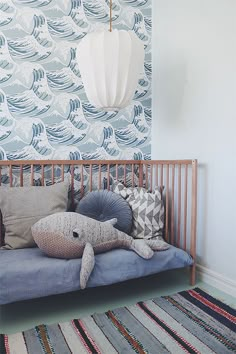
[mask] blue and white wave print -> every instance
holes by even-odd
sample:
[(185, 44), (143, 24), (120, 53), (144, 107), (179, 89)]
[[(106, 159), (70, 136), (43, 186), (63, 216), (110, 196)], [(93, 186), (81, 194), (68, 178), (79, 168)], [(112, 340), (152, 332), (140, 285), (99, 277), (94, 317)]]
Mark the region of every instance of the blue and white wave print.
[(16, 11), (16, 9), (11, 0), (5, 0), (0, 3), (0, 26), (4, 26), (9, 24), (13, 21)]
[(133, 110), (133, 119), (131, 124), (129, 124), (125, 127), (115, 130), (116, 139), (118, 143), (118, 144), (123, 145), (135, 147), (135, 146), (139, 146), (145, 143), (148, 137), (150, 132), (150, 128), (146, 120), (143, 106), (139, 104), (140, 105), (134, 105)]
[(61, 1), (55, 0), (53, 0), (43, 6), (43, 9), (41, 6), (41, 8), (48, 19), (49, 18), (53, 17), (56, 18), (60, 18), (64, 16), (69, 15), (71, 9), (75, 7), (75, 8), (80, 7), (81, 1), (81, 0), (72, 1), (70, 0), (65, 0)]
[[(9, 38), (7, 42), (8, 42), (9, 51), (13, 58), (24, 60), (35, 61), (40, 61), (49, 57), (54, 49), (54, 41), (49, 33), (46, 18), (42, 12), (37, 10), (34, 11), (31, 9), (27, 11), (21, 10), (19, 14), (19, 20), (16, 26), (18, 27), (18, 31), (21, 30), (22, 32), (21, 37), (18, 32), (17, 37)], [(5, 31), (4, 26), (1, 30)], [(27, 16), (27, 20), (25, 20), (25, 16)], [(6, 33), (7, 36), (7, 30)]]
[(47, 82), (46, 76), (44, 70), (41, 69), (32, 71), (34, 76), (32, 86), (30, 89), (18, 94), (12, 95), (8, 95), (7, 100), (10, 112), (14, 115), (18, 116), (23, 116), (27, 115), (31, 117), (35, 117), (40, 115), (48, 111), (52, 103), (54, 96), (48, 87)]
[(71, 59), (68, 66), (64, 67), (63, 68), (59, 70), (47, 71), (47, 75), (48, 83), (51, 89), (52, 89), (60, 91), (72, 92), (76, 92), (83, 89), (84, 88), (83, 84), (76, 59), (76, 52), (74, 48), (71, 48), (70, 53), (71, 51)]
[(14, 62), (11, 57), (9, 53), (6, 37), (1, 33), (0, 34), (0, 84), (2, 84), (8, 81), (12, 76), (14, 72), (16, 64)]
[(151, 108), (144, 108), (144, 112), (146, 121), (151, 128), (152, 118), (152, 112)]
[(8, 108), (7, 101), (5, 94), (1, 91), (0, 92), (0, 141), (2, 141), (9, 137), (11, 134), (14, 128), (15, 124), (15, 120), (11, 115)]
[(47, 126), (47, 130), (48, 140), (53, 143), (62, 144), (73, 144), (73, 145), (78, 143), (85, 138), (91, 125), (85, 118), (82, 110), (81, 103), (78, 98), (70, 101), (70, 112), (68, 116), (67, 120), (64, 120), (58, 124), (50, 125)]
[(87, 118), (91, 118), (95, 120), (104, 121), (112, 120), (116, 117), (118, 113), (114, 111), (110, 111), (108, 112), (100, 110), (97, 110), (94, 106), (87, 102), (84, 102), (83, 105), (84, 114), (85, 114)]
[(0, 147), (0, 160), (7, 160), (6, 152)]
[(134, 13), (134, 22), (133, 29), (134, 31), (137, 35), (140, 40), (142, 40), (145, 45), (149, 45), (148, 44), (150, 40), (150, 36), (146, 28), (146, 25), (144, 16), (140, 10), (136, 10)]
[(146, 101), (150, 96), (151, 94), (150, 85), (151, 87), (151, 83), (149, 80), (146, 75), (142, 75), (142, 78), (139, 79), (138, 85), (134, 96), (134, 100), (139, 101), (137, 100), (141, 100), (144, 96)]
[(135, 7), (145, 7), (150, 6), (150, 1), (148, 0), (120, 0), (120, 3), (123, 4), (124, 4)]
[(82, 39), (87, 33), (89, 28), (89, 24), (84, 13), (83, 12), (82, 5), (80, 0), (75, 0), (71, 2), (71, 6), (72, 4), (71, 10), (67, 16), (47, 18), (48, 28), (51, 35), (59, 38), (63, 38), (72, 41)]
[(151, 151), (151, 123), (152, 119), (151, 100), (151, 82), (152, 76), (151, 53), (151, 33), (152, 29), (151, 10), (151, 0), (113, 0), (113, 28), (132, 30), (143, 43), (146, 51), (144, 66), (131, 104), (118, 112), (97, 110), (87, 99), (76, 56), (76, 48), (81, 39), (92, 31), (109, 29), (109, 0), (1, 0), (0, 5), (0, 159), (112, 159), (150, 159)]
[[(104, 1), (98, 0), (85, 0), (87, 1), (83, 1), (84, 11), (88, 19), (93, 22), (96, 21), (104, 22), (108, 22), (109, 20), (110, 8), (109, 9), (110, 4), (108, 0), (102, 0)], [(114, 21), (118, 19), (120, 14), (121, 9), (120, 2), (117, 0), (113, 0), (112, 9), (112, 20)]]
[(47, 28), (46, 19), (42, 11), (38, 9), (34, 9), (27, 7), (16, 7), (12, 4), (14, 6), (15, 14), (12, 21), (8, 24), (1, 27), (2, 31), (4, 32), (8, 39), (22, 39), (27, 36), (30, 36), (37, 33), (37, 28), (39, 28), (41, 32), (44, 32), (44, 36), (49, 33)]
[(54, 0), (14, 0), (15, 3), (21, 5), (23, 4), (29, 6), (33, 7), (40, 8), (49, 4)]
[(145, 73), (148, 79), (151, 80), (152, 72), (152, 66), (151, 62), (147, 61), (146, 63), (145, 61), (144, 67)]
[[(116, 140), (115, 134), (114, 130), (110, 124), (106, 124), (103, 128), (100, 123), (95, 123), (95, 128), (98, 132), (100, 130), (99, 135), (97, 135), (98, 140), (101, 139), (101, 144), (96, 147), (93, 152), (82, 152), (83, 159), (112, 159), (143, 159), (143, 154), (139, 148), (135, 148), (121, 149)], [(81, 150), (83, 150), (83, 145)], [(99, 143), (99, 141), (96, 142)]]

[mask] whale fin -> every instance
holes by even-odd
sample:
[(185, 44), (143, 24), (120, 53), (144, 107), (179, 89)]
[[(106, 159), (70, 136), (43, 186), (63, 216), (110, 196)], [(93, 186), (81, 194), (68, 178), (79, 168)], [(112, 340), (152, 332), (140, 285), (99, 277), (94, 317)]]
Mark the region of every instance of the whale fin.
[(113, 218), (104, 222), (105, 223), (110, 224), (114, 226), (117, 222), (117, 218)]
[(90, 243), (86, 243), (82, 257), (80, 275), (80, 288), (83, 289), (86, 287), (88, 279), (89, 279), (90, 275), (92, 272), (95, 264), (94, 251), (92, 246)]
[(130, 246), (129, 248), (136, 252), (138, 255), (145, 259), (151, 259), (154, 254), (153, 250), (150, 248), (148, 244), (146, 244), (145, 240), (141, 239), (136, 239), (131, 241)]

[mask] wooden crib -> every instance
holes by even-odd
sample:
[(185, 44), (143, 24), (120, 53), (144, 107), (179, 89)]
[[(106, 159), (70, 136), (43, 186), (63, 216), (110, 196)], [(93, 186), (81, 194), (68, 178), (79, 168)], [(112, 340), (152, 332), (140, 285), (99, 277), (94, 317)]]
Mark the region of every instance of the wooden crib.
[(138, 185), (152, 190), (158, 186), (161, 190), (165, 206), (165, 222), (164, 237), (166, 241), (173, 245), (186, 251), (192, 256), (194, 263), (191, 267), (191, 283), (193, 286), (195, 282), (196, 262), (196, 221), (197, 199), (197, 160), (90, 160), (19, 160), (15, 161), (0, 161), (0, 185), (6, 185), (12, 187), (28, 185), (46, 185), (56, 183), (66, 178), (70, 178), (70, 185), (71, 203), (74, 204), (76, 192), (76, 184), (80, 184), (79, 199), (88, 191), (104, 188), (111, 189), (112, 179), (120, 179), (132, 186)]

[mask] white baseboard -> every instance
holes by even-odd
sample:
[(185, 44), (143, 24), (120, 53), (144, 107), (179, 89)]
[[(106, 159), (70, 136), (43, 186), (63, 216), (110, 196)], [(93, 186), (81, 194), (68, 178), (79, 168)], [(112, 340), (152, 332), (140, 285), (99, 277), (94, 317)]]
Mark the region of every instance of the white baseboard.
[(206, 267), (199, 265), (197, 265), (197, 271), (199, 275), (201, 280), (206, 283), (230, 295), (236, 298), (236, 282), (214, 271), (213, 271)]

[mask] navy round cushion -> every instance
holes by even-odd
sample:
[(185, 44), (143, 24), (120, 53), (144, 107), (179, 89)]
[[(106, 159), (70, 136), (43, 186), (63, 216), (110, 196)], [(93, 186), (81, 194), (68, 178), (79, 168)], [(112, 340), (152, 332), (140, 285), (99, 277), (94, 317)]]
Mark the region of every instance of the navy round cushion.
[(89, 192), (79, 203), (76, 209), (76, 212), (97, 220), (100, 221), (105, 221), (109, 220), (113, 218), (117, 218), (117, 224), (114, 226), (119, 230), (129, 234), (132, 226), (132, 211), (127, 201), (117, 194), (111, 191), (105, 190), (100, 190), (98, 191)]

